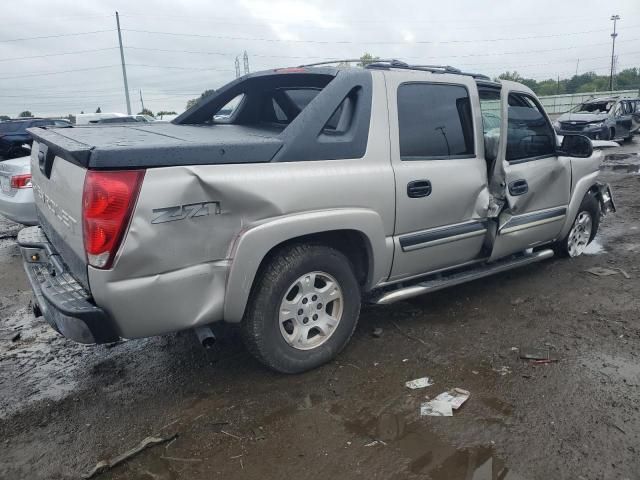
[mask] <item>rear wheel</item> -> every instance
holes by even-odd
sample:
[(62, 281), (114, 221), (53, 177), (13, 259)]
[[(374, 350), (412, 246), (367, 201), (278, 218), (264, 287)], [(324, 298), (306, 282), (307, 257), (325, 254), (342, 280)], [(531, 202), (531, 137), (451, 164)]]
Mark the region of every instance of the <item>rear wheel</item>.
[(596, 235), (599, 226), (600, 214), (600, 206), (598, 201), (593, 193), (588, 192), (584, 198), (570, 230), (566, 237), (557, 243), (555, 247), (556, 252), (564, 256), (572, 257), (576, 257), (582, 254), (588, 245)]
[(300, 244), (284, 249), (277, 253), (259, 273), (258, 283), (254, 286), (242, 326), (244, 340), (250, 352), (266, 366), (283, 373), (299, 373), (319, 366), (333, 359), (347, 344), (355, 328), (360, 310), (360, 289), (350, 262), (341, 252), (323, 245)]

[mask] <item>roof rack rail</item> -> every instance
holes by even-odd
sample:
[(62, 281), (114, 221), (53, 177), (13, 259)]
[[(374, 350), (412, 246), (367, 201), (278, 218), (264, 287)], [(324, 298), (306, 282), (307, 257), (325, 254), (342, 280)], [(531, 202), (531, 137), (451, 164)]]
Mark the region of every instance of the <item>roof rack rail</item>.
[(385, 60), (380, 60), (367, 65), (366, 68), (376, 69), (374, 68), (388, 69), (393, 68), (431, 72), (432, 73), (439, 73), (443, 74), (448, 73), (453, 74), (470, 76), (477, 79), (490, 80), (490, 77), (483, 74), (474, 73), (461, 71), (460, 69), (447, 65), (412, 65), (396, 60), (390, 62)]
[[(403, 61), (396, 59), (378, 59), (368, 64), (363, 68), (372, 69), (389, 69), (393, 68), (400, 69), (414, 70), (445, 74), (445, 73), (470, 76), (476, 79), (491, 80), (490, 77), (483, 74), (464, 72), (455, 67), (447, 65), (411, 65)], [(299, 68), (334, 64), (339, 63), (361, 62), (361, 59), (336, 59), (302, 65), (299, 65)]]
[[(340, 59), (328, 60), (309, 64), (299, 65), (298, 68), (318, 66), (334, 64), (335, 63), (346, 63), (359, 62), (363, 61), (359, 58), (355, 59)], [(376, 60), (376, 62), (393, 62), (398, 60), (388, 59), (382, 60)]]

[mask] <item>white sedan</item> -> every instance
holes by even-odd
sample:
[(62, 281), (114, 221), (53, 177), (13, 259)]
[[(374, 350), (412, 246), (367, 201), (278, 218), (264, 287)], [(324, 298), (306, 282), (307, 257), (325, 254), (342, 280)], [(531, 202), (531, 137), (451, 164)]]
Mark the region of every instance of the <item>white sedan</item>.
[(31, 180), (30, 157), (27, 156), (8, 160), (0, 160), (0, 214), (12, 221), (28, 225), (36, 225), (39, 223), (37, 218)]

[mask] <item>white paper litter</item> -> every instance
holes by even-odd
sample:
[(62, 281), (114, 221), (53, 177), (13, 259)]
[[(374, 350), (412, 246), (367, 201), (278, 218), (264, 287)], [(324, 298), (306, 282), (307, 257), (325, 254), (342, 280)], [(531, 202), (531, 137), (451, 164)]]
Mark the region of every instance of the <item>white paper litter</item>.
[(455, 388), (447, 392), (444, 392), (428, 402), (422, 403), (420, 412), (421, 416), (452, 416), (453, 414), (452, 410), (456, 410), (470, 397), (470, 392), (460, 388)]
[(446, 401), (433, 400), (421, 404), (420, 415), (423, 416), (453, 416), (453, 412), (451, 404)]
[(423, 377), (409, 381), (406, 382), (405, 385), (407, 388), (414, 389), (418, 389), (427, 387), (433, 385), (433, 380), (428, 377)]

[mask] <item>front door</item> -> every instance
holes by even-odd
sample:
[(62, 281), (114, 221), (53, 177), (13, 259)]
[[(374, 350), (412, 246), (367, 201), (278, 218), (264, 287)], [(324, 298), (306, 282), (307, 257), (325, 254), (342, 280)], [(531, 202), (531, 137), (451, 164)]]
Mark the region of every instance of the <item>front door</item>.
[(395, 254), (390, 280), (404, 279), (473, 261), (480, 256), (487, 230), (486, 220), (489, 201), (487, 182), (487, 165), (483, 157), (483, 148), (479, 141), (483, 136), (476, 85), (471, 77), (433, 75), (435, 81), (425, 81), (426, 75), (421, 72), (408, 72), (403, 75), (386, 76), (388, 91), (391, 140), (391, 153), (396, 185), (396, 216), (394, 242)]
[(555, 240), (563, 227), (570, 198), (571, 182), (571, 159), (557, 155), (557, 142), (555, 133), (547, 116), (532, 92), (524, 86), (510, 82), (503, 82), (500, 95), (502, 124), (498, 157), (497, 174), (501, 179), (505, 205), (499, 216), (491, 260)]

